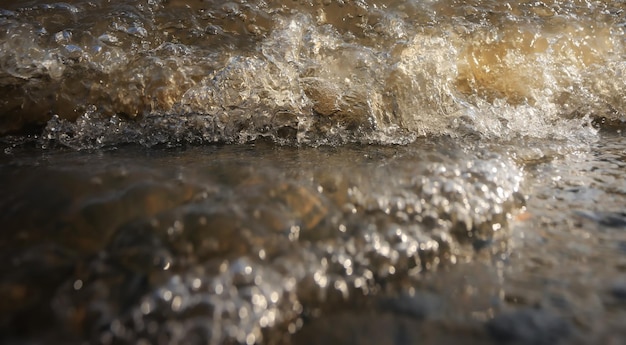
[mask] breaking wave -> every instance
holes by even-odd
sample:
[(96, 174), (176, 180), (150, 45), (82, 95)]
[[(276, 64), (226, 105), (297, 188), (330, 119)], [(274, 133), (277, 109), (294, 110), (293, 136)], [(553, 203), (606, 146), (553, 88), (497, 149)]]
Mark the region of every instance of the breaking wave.
[(446, 1), (410, 1), (264, 2), (251, 1), (194, 3), (150, 0), (113, 4), (105, 2), (38, 4), (6, 9), (1, 14), (0, 87), (3, 91), (0, 126), (2, 133), (19, 133), (35, 127), (42, 138), (80, 149), (132, 142), (146, 145), (219, 142), (248, 142), (263, 136), (279, 143), (336, 144), (349, 142), (408, 143), (421, 136), (477, 136), (485, 138), (559, 138), (576, 141), (594, 136), (593, 124), (623, 125), (625, 111), (623, 22), (621, 2), (512, 2), (470, 1), (455, 5)]

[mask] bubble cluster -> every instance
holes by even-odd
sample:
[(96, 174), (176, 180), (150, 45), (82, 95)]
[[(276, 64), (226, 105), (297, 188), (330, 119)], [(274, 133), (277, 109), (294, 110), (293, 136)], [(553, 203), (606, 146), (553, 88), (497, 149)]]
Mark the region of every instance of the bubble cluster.
[[(50, 299), (51, 311), (66, 335), (101, 343), (167, 342), (173, 344), (234, 343), (271, 343), (297, 332), (310, 319), (352, 306), (362, 308), (420, 281), (424, 273), (472, 261), (478, 252), (487, 257), (507, 256), (507, 233), (511, 217), (525, 203), (519, 193), (521, 174), (515, 163), (507, 156), (455, 150), (443, 153), (424, 142), (423, 146), (381, 147), (364, 151), (354, 148), (342, 150), (282, 148), (269, 157), (240, 146), (194, 150), (193, 158), (205, 155), (211, 160), (187, 161), (186, 154), (162, 153), (144, 165), (120, 157), (119, 163), (102, 165), (97, 156), (90, 159), (91, 169), (76, 171), (61, 160), (58, 167), (46, 167), (51, 185), (73, 170), (77, 174), (57, 192), (58, 221), (51, 223), (48, 217), (33, 217), (30, 226), (21, 226), (22, 232), (57, 234), (59, 247), (71, 254), (68, 258), (54, 254), (60, 266), (51, 265), (50, 271), (64, 270)], [(29, 287), (31, 282), (11, 273), (7, 278)], [(23, 257), (25, 272), (29, 272), (27, 254), (16, 250), (14, 258)], [(18, 218), (7, 218), (6, 225), (13, 227)]]

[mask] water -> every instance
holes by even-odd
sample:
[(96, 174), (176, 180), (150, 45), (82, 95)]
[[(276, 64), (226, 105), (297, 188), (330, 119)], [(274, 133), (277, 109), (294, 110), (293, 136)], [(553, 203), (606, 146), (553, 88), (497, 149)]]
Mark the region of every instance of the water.
[(5, 301), (0, 308), (0, 338), (3, 343), (187, 344), (458, 343), (483, 344), (618, 344), (626, 341), (626, 185), (623, 172), (626, 162), (625, 116), (624, 3), (617, 1), (230, 1), (75, 1), (60, 3), (37, 1), (0, 2), (0, 218), (0, 293)]

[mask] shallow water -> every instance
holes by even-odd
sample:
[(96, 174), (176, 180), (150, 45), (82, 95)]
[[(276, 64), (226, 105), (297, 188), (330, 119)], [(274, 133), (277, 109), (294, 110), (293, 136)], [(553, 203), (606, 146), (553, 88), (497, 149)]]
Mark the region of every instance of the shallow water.
[(623, 136), (606, 133), (592, 146), (562, 155), (548, 142), (537, 143), (523, 158), (517, 145), (465, 144), (446, 138), (423, 140), (404, 146), (354, 146), (307, 148), (280, 147), (261, 141), (256, 144), (175, 148), (145, 148), (130, 146), (98, 151), (48, 150), (24, 147), (6, 148), (1, 160), (2, 208), (2, 292), (13, 302), (3, 307), (1, 324), (6, 341), (18, 343), (26, 339), (53, 342), (133, 343), (139, 341), (174, 343), (260, 342), (269, 343), (376, 343), (398, 341), (406, 344), (421, 338), (432, 344), (452, 342), (498, 343), (509, 338), (524, 343), (606, 343), (623, 341), (626, 235), (623, 209), (626, 186), (620, 178), (626, 159)]
[(55, 343), (136, 344), (320, 344), (324, 343), (615, 344), (626, 342), (626, 187), (623, 170), (626, 164), (624, 50), (624, 2), (615, 1), (200, 1), (74, 1), (59, 3), (36, 0), (20, 2), (0, 1), (0, 260), (0, 293), (7, 302), (0, 305), (0, 342), (11, 344)]

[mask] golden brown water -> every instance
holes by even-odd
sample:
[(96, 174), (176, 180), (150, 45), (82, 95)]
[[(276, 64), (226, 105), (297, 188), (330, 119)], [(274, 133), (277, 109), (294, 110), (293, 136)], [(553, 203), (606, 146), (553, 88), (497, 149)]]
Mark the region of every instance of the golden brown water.
[(254, 344), (450, 344), (619, 344), (626, 341), (626, 261), (625, 166), (624, 3), (620, 1), (200, 1), (162, 0), (35, 2), (0, 1), (0, 294), (7, 303), (0, 303), (0, 342), (10, 344)]
[(149, 145), (166, 142), (249, 141), (262, 135), (279, 142), (319, 144), (351, 141), (407, 143), (417, 135), (462, 135), (470, 131), (485, 137), (576, 137), (587, 116), (623, 122), (623, 6), (622, 2), (438, 1), (290, 1), (284, 2), (154, 1), (45, 3), (39, 1), (3, 4), (0, 85), (3, 91), (1, 132), (8, 133), (45, 125), (44, 137), (80, 148), (127, 142), (139, 142)]

